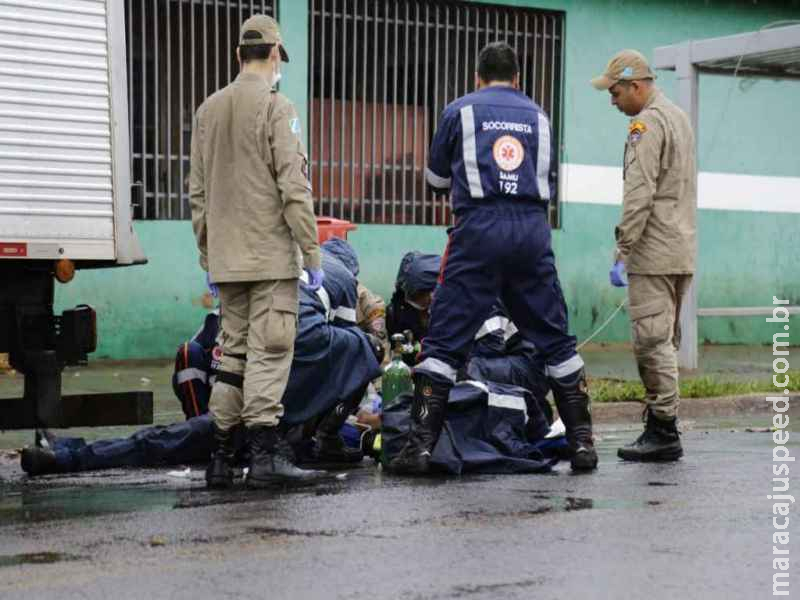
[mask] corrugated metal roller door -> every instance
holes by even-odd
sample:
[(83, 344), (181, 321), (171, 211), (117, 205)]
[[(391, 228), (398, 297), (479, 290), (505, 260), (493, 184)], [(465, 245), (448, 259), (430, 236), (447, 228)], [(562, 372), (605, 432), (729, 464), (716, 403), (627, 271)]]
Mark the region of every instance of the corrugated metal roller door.
[(112, 182), (111, 104), (109, 93), (109, 61), (106, 0), (0, 0), (0, 241), (28, 242), (28, 256), (114, 259), (114, 228)]

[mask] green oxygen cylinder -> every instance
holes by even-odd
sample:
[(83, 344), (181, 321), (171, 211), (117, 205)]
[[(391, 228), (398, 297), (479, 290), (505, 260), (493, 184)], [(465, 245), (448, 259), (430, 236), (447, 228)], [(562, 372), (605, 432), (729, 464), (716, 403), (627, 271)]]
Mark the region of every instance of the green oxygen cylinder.
[(401, 334), (396, 334), (391, 337), (392, 345), (392, 355), (390, 363), (385, 367), (382, 379), (382, 410), (386, 410), (396, 403), (399, 395), (405, 392), (412, 392), (413, 386), (410, 367), (403, 362), (403, 354), (405, 341), (405, 337)]

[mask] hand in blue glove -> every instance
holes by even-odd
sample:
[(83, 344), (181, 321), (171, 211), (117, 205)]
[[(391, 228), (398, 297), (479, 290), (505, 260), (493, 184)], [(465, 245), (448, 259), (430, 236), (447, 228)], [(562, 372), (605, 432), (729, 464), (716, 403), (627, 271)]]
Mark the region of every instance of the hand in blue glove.
[(322, 269), (305, 269), (308, 274), (308, 287), (311, 291), (315, 291), (319, 289), (323, 283), (324, 277), (324, 273)]
[(618, 287), (627, 287), (628, 285), (627, 277), (624, 263), (621, 261), (617, 261), (610, 270), (609, 277), (611, 285)]
[(211, 281), (210, 276), (208, 272), (206, 272), (206, 283), (209, 293), (215, 298), (219, 298), (219, 289), (217, 285)]

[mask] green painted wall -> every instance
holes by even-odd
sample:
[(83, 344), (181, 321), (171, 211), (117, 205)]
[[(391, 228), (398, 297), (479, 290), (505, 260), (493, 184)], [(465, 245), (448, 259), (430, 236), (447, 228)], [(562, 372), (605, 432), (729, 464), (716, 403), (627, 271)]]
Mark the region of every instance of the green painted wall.
[[(205, 293), (204, 275), (197, 262), (193, 234), (188, 221), (136, 222), (136, 229), (150, 262), (145, 266), (93, 271), (79, 271), (73, 283), (57, 287), (56, 299), (59, 310), (81, 303), (90, 303), (98, 310), (100, 343), (95, 358), (154, 358), (171, 356), (177, 345), (197, 331), (211, 299)], [(764, 214), (724, 211), (701, 211), (698, 219), (703, 243), (698, 264), (703, 274), (699, 288), (700, 307), (770, 305), (773, 294), (800, 306), (800, 263), (796, 259), (800, 241), (800, 215)], [(625, 293), (608, 285), (607, 276), (612, 248), (609, 235), (618, 218), (619, 207), (584, 204), (566, 204), (563, 230), (554, 233), (554, 246), (565, 296), (570, 309), (571, 329), (582, 341), (618, 306)], [(360, 257), (363, 283), (388, 298), (401, 257), (409, 249), (441, 253), (446, 243), (446, 229), (439, 227), (361, 226), (349, 236)], [(765, 323), (762, 317), (742, 318), (701, 318), (699, 328), (700, 339), (712, 343), (750, 344), (770, 342), (774, 327)], [(630, 335), (625, 312), (615, 318), (598, 341), (627, 341)], [(765, 240), (743, 252), (743, 240)]]
[[(632, 0), (508, 0), (495, 3), (566, 10), (565, 122), (563, 160), (571, 163), (620, 166), (627, 119), (610, 107), (606, 94), (592, 90), (587, 81), (603, 69), (608, 58), (624, 46), (638, 48), (651, 58), (654, 47), (700, 38), (752, 30), (779, 20), (800, 19), (800, 0), (663, 0), (655, 3)], [(57, 305), (62, 309), (87, 301), (98, 309), (100, 346), (95, 358), (150, 358), (171, 356), (177, 345), (198, 329), (208, 301), (189, 221), (136, 222), (136, 229), (150, 261), (148, 265), (114, 270), (80, 271), (73, 282), (57, 289)], [(700, 170), (763, 175), (800, 176), (800, 84), (794, 83), (703, 76), (700, 88)], [(796, 259), (800, 245), (800, 214), (762, 214), (751, 212), (701, 211), (699, 217), (701, 240), (699, 302), (700, 307), (766, 305), (775, 294), (800, 305), (800, 266)], [(582, 340), (617, 307), (624, 294), (606, 284), (614, 229), (620, 207), (575, 203), (563, 205), (563, 226), (553, 238), (574, 332)], [(444, 228), (428, 227), (361, 225), (350, 237), (361, 258), (363, 283), (387, 297), (401, 256), (409, 248), (441, 253), (447, 240)], [(283, 66), (282, 91), (294, 101), (304, 123), (308, 112), (308, 0), (279, 0), (279, 17), (291, 62)], [(756, 317), (735, 319), (707, 318), (700, 320), (700, 338), (715, 343), (768, 343), (774, 330)], [(598, 340), (625, 341), (629, 336), (627, 319), (621, 314)], [(658, 82), (669, 96), (674, 92), (674, 76), (663, 72)]]
[(199, 266), (194, 235), (189, 221), (148, 221), (135, 223), (135, 228), (149, 261), (147, 265), (111, 269), (78, 271), (74, 280), (66, 285), (56, 285), (56, 305), (58, 311), (82, 303), (88, 303), (97, 310), (99, 347), (93, 358), (111, 358), (115, 359), (171, 357), (177, 346), (190, 336), (200, 327), (209, 297), (205, 297), (205, 275)]

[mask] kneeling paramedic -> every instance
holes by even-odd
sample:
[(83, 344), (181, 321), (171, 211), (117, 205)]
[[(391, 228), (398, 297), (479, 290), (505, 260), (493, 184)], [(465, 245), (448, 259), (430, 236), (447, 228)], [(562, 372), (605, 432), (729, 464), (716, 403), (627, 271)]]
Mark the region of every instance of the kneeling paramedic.
[(593, 470), (597, 465), (583, 361), (576, 351), (576, 338), (568, 334), (567, 311), (556, 271), (547, 212), (547, 201), (555, 195), (556, 164), (549, 120), (542, 110), (518, 89), (519, 67), (514, 49), (502, 42), (487, 45), (479, 54), (475, 91), (445, 107), (431, 147), (427, 181), (435, 188), (450, 191), (456, 223), (451, 231), (431, 309), (429, 332), (422, 344), (421, 360), (414, 372), (414, 396), (409, 440), (399, 455), (389, 463), (389, 469), (398, 473), (419, 474), (429, 472), (430, 455), (442, 428), (449, 391), (469, 353), (476, 334), (499, 296), (524, 337), (532, 342), (544, 357), (547, 377), (569, 442), (572, 470)]

